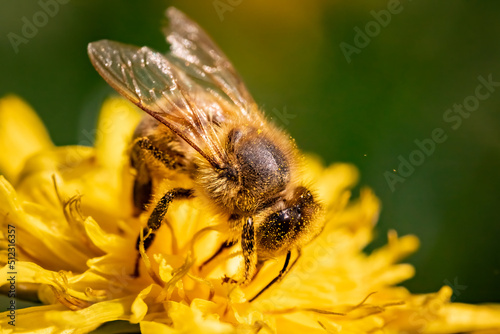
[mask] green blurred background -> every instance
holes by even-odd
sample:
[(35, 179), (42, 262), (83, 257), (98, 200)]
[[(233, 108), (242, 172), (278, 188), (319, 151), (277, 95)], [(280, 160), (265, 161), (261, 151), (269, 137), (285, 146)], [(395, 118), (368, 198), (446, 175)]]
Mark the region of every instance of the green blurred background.
[[(400, 235), (412, 233), (418, 235), (422, 245), (418, 253), (408, 259), (417, 269), (416, 277), (404, 284), (414, 292), (433, 292), (446, 283), (455, 288), (454, 300), (465, 302), (500, 302), (500, 223), (499, 207), (500, 177), (500, 88), (496, 89), (455, 131), (442, 119), (445, 111), (474, 93), (480, 75), (500, 82), (500, 1), (418, 1), (402, 0), (389, 24), (372, 33), (369, 43), (351, 55), (349, 63), (340, 48), (342, 42), (355, 46), (356, 27), (362, 30), (374, 18), (370, 12), (385, 10), (394, 1), (320, 1), (280, 0), (271, 2), (243, 0), (177, 1), (60, 1), (58, 12), (43, 25), (43, 6), (37, 1), (3, 0), (0, 5), (0, 94), (13, 93), (20, 95), (40, 113), (56, 144), (90, 144), (87, 133), (92, 132), (101, 100), (112, 92), (91, 66), (86, 53), (86, 43), (105, 38), (167, 50), (160, 28), (165, 7), (173, 5), (184, 11), (203, 26), (222, 48), (242, 75), (256, 100), (276, 122), (289, 130), (303, 150), (316, 153), (327, 163), (341, 161), (354, 163), (361, 171), (360, 186), (370, 186), (381, 199), (383, 206), (375, 240), (367, 252), (385, 243), (387, 230), (396, 229)], [(383, 173), (399, 168), (399, 155), (407, 158), (417, 147), (413, 141), (429, 138), (433, 129), (442, 127), (448, 137), (408, 178), (391, 190)], [(15, 48), (12, 44), (13, 33), (23, 38), (23, 17), (33, 23), (34, 15), (40, 24), (39, 30)], [(282, 120), (284, 114), (292, 115)]]

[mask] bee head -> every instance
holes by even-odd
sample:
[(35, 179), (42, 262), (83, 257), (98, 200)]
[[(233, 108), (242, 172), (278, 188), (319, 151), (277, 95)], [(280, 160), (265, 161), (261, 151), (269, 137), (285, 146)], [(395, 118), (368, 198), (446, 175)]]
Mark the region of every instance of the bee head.
[(278, 202), (274, 205), (272, 210), (266, 210), (266, 214), (256, 228), (257, 248), (259, 251), (259, 256), (263, 259), (269, 258), (281, 255), (293, 248), (300, 248), (316, 237), (323, 230), (323, 225), (319, 219), (321, 208), (310, 191), (306, 188), (301, 186), (295, 189), (292, 199), (286, 201)]

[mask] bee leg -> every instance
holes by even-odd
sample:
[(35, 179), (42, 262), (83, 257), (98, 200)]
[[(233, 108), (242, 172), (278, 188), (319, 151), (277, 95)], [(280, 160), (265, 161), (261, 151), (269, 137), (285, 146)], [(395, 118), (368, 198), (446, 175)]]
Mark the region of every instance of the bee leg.
[(145, 164), (141, 162), (140, 166), (136, 167), (137, 175), (134, 181), (133, 188), (133, 196), (134, 212), (134, 216), (139, 216), (142, 212), (146, 210), (146, 205), (150, 202), (152, 193), (152, 180), (149, 172)]
[[(185, 199), (193, 197), (193, 189), (175, 188), (163, 195), (156, 205), (148, 219), (147, 226), (143, 231), (143, 235), (148, 236), (143, 240), (144, 244), (144, 249), (147, 250), (152, 243), (155, 237), (155, 232), (160, 228), (163, 221), (166, 213), (171, 202), (175, 199)], [(133, 277), (139, 277), (139, 262), (141, 258), (140, 252), (135, 262), (135, 268), (134, 272)], [(141, 241), (141, 236), (138, 236), (136, 244), (136, 248), (138, 251)]]
[(295, 260), (290, 264), (291, 255), (291, 251), (288, 251), (286, 257), (285, 262), (283, 267), (280, 271), (279, 274), (258, 293), (248, 301), (250, 302), (254, 301), (257, 298), (270, 287), (275, 283), (281, 281), (286, 274), (292, 269), (297, 262), (301, 255), (301, 250), (297, 248), (298, 254)]
[(246, 284), (252, 279), (255, 274), (257, 263), (256, 240), (255, 230), (254, 228), (253, 219), (249, 216), (243, 226), (241, 241), (241, 246), (243, 254), (244, 260), (244, 275), (242, 284)]
[(137, 171), (137, 175), (134, 181), (133, 190), (134, 215), (138, 216), (141, 212), (145, 211), (146, 205), (150, 202), (152, 193), (152, 181), (149, 170), (145, 161), (145, 156), (149, 155), (170, 169), (178, 168), (177, 163), (174, 159), (164, 152), (158, 149), (148, 137), (138, 137), (132, 145), (130, 157), (131, 165)]
[(172, 157), (156, 147), (152, 141), (149, 137), (140, 137), (135, 140), (133, 144), (132, 151), (137, 150), (140, 150), (135, 152), (137, 153), (146, 151), (153, 156), (156, 160), (160, 162), (166, 167), (170, 169), (177, 169), (178, 165), (177, 161)]
[(210, 258), (205, 261), (200, 265), (199, 269), (202, 270), (202, 268), (213, 260), (218, 256), (226, 249), (231, 247), (237, 242), (233, 240), (226, 240), (214, 254)]

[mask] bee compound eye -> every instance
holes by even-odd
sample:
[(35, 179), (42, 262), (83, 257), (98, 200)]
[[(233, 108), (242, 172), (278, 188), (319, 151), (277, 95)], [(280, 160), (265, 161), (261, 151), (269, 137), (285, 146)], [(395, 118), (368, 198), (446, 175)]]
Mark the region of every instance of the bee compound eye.
[(276, 213), (276, 223), (279, 224), (286, 224), (288, 225), (292, 219), (292, 217), (290, 213), (290, 209), (286, 209)]
[(302, 225), (302, 217), (300, 211), (297, 207), (291, 207), (271, 214), (266, 218), (264, 222), (259, 225), (257, 235), (258, 242), (261, 249), (265, 249), (270, 252), (276, 252), (287, 244), (287, 240), (291, 240), (295, 238), (296, 234), (300, 232)]

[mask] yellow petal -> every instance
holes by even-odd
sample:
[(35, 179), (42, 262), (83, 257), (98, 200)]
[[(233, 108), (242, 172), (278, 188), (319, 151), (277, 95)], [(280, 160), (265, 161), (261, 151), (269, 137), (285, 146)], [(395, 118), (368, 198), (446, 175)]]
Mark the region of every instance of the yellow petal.
[(31, 107), (18, 97), (10, 95), (0, 99), (0, 153), (0, 173), (6, 176), (11, 182), (15, 182), (27, 158), (36, 152), (54, 147), (43, 124)]
[(159, 322), (151, 321), (144, 321), (140, 323), (141, 334), (172, 334), (179, 333), (179, 331), (173, 329), (173, 328)]
[(63, 311), (67, 309), (63, 305), (58, 304), (54, 305), (49, 305), (32, 307), (16, 310), (14, 326), (8, 322), (12, 320), (8, 316), (7, 312), (0, 313), (0, 328), (2, 334), (9, 334), (13, 333), (20, 334), (51, 334), (62, 333), (61, 328), (58, 328), (55, 324), (47, 323), (45, 319), (47, 312), (58, 311)]
[(142, 320), (146, 314), (148, 310), (148, 307), (147, 303), (143, 300), (150, 294), (153, 287), (154, 286), (150, 285), (140, 292), (136, 299), (134, 301), (131, 308), (133, 316), (132, 315), (131, 321), (135, 323), (136, 322), (138, 322)]
[[(46, 270), (39, 266), (31, 262), (26, 262), (22, 261), (20, 262), (16, 262), (14, 269), (15, 274), (16, 282), (21, 283), (40, 283), (49, 284), (53, 283), (53, 278), (54, 272)], [(7, 266), (5, 266), (0, 269), (0, 273), (1, 285), (8, 283), (7, 279), (13, 275), (9, 273), (14, 271)]]
[(45, 317), (45, 324), (53, 324), (61, 330), (66, 330), (70, 333), (88, 333), (104, 323), (117, 320), (126, 320), (129, 316), (129, 311), (132, 300), (133, 299), (130, 297), (97, 303), (79, 311), (57, 311), (46, 312)]
[(97, 159), (101, 164), (114, 169), (123, 165), (124, 159), (128, 159), (125, 154), (130, 144), (131, 138), (134, 130), (144, 113), (139, 112), (138, 108), (123, 98), (117, 97), (113, 97), (106, 100), (103, 105), (100, 114), (95, 141), (95, 145), (97, 152)]
[(439, 312), (440, 319), (431, 322), (426, 329), (426, 332), (431, 333), (437, 333), (442, 332), (451, 333), (466, 332), (476, 330), (500, 329), (500, 305), (469, 305), (460, 303), (446, 304)]
[(344, 191), (355, 186), (359, 178), (359, 172), (355, 166), (348, 164), (338, 163), (330, 166), (323, 170), (321, 174), (321, 182), (317, 182), (316, 186), (321, 199), (327, 207), (331, 205), (333, 201), (337, 201)]
[(234, 327), (228, 323), (224, 323), (214, 319), (205, 317), (199, 309), (200, 305), (199, 303), (194, 303), (192, 308), (181, 303), (171, 302), (167, 302), (168, 314), (173, 323), (173, 328), (180, 332), (187, 333), (234, 333)]
[(37, 263), (44, 266), (49, 269), (59, 270), (63, 269), (68, 270), (82, 271), (85, 267), (85, 263), (88, 258), (88, 254), (79, 247), (77, 240), (71, 229), (63, 217), (51, 216), (51, 211), (40, 205), (29, 203), (23, 203), (18, 197), (12, 186), (0, 175), (0, 215), (8, 218), (0, 221), (1, 228), (6, 228), (9, 224), (15, 226), (16, 232), (16, 239), (21, 240), (31, 247), (23, 247), (19, 252), (33, 260), (38, 259)]
[[(134, 130), (144, 113), (131, 103), (120, 97), (111, 97), (104, 102), (100, 113), (95, 140), (96, 160), (96, 165), (106, 171), (95, 175), (95, 179), (99, 185), (91, 193), (97, 198), (102, 197), (103, 203), (107, 203), (107, 208), (113, 208), (123, 213), (128, 213), (132, 209), (130, 205), (130, 197), (126, 197), (130, 192), (132, 174), (129, 169), (129, 159), (128, 152), (131, 143)], [(103, 187), (114, 190), (115, 191), (103, 191)]]

